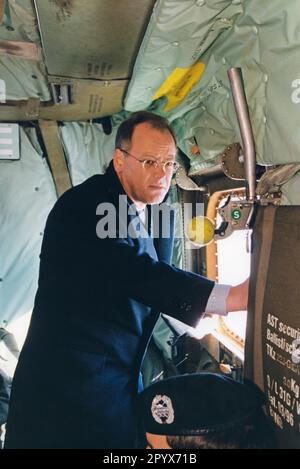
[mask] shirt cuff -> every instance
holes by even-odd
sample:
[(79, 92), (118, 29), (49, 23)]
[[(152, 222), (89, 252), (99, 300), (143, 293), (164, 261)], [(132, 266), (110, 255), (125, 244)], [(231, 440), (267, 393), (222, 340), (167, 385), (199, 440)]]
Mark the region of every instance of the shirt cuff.
[(206, 306), (205, 313), (216, 314), (221, 316), (225, 316), (228, 314), (226, 306), (227, 299), (231, 286), (222, 284), (215, 284), (212, 290), (210, 295)]

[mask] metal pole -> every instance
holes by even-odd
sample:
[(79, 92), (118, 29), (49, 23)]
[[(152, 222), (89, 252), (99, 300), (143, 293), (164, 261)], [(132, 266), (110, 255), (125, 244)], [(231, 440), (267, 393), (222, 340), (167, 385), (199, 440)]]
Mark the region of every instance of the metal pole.
[(241, 68), (230, 68), (228, 71), (228, 75), (231, 87), (234, 103), (242, 139), (242, 144), (244, 152), (245, 162), (244, 160), (246, 179), (246, 199), (250, 201), (254, 201), (256, 197), (256, 160), (254, 139), (249, 114), (246, 97), (243, 85)]

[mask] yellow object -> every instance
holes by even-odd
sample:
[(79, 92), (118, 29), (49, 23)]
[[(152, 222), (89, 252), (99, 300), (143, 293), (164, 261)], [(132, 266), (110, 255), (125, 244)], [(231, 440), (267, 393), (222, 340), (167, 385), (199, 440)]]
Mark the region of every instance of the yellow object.
[(186, 233), (188, 239), (197, 245), (202, 246), (209, 244), (214, 238), (214, 234), (215, 228), (213, 223), (208, 217), (202, 216), (198, 216), (191, 219), (187, 226)]
[(184, 68), (180, 67), (175, 68), (169, 77), (165, 81), (159, 89), (155, 94), (152, 99), (155, 100), (161, 97), (165, 96), (168, 102), (163, 110), (168, 111), (174, 108), (181, 103), (188, 94), (201, 78), (205, 70), (205, 64), (201, 62), (197, 62), (193, 66)]

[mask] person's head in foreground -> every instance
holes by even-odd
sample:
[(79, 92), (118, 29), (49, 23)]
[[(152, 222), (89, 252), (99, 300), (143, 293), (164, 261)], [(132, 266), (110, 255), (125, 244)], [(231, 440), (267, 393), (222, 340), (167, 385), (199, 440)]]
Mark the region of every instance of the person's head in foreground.
[(248, 382), (243, 384), (223, 375), (211, 373), (198, 373), (177, 376), (156, 382), (144, 390), (139, 397), (139, 409), (148, 444), (147, 448), (160, 449), (218, 449), (259, 448), (275, 448), (276, 444), (271, 423), (263, 410), (265, 402), (265, 395), (252, 383)]

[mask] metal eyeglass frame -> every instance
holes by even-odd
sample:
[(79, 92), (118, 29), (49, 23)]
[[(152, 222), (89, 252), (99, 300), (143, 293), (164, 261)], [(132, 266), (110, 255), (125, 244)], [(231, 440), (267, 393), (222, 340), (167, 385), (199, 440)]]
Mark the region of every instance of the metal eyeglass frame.
[[(143, 168), (147, 170), (157, 168), (160, 164), (163, 168), (165, 173), (168, 172), (172, 172), (174, 175), (179, 168), (179, 163), (175, 161), (171, 160), (170, 160), (163, 162), (153, 159), (148, 158), (148, 159), (141, 160), (129, 152), (119, 147), (118, 149), (127, 155), (130, 156), (140, 163), (142, 164)], [(168, 163), (172, 163), (172, 167), (170, 170), (167, 168), (167, 164), (170, 164)], [(146, 166), (146, 162), (151, 162), (150, 166)]]

